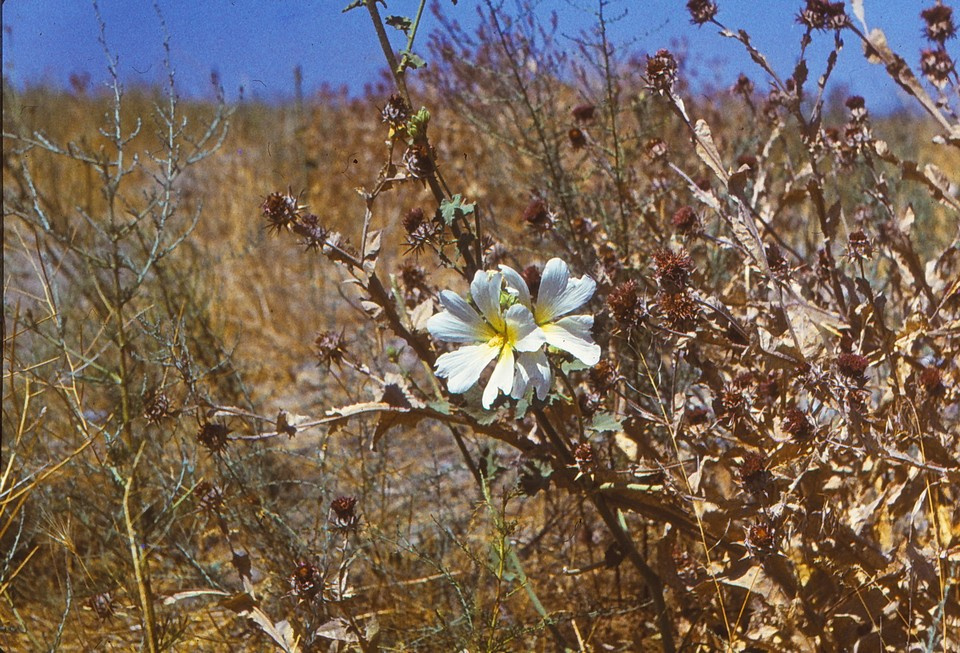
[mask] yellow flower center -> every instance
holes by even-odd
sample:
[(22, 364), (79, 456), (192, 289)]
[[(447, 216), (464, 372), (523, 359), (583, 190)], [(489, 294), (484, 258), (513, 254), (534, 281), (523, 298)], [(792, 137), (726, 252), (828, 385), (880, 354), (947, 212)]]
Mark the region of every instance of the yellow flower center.
[(498, 332), (488, 341), (488, 345), (501, 350), (505, 347), (510, 347), (511, 349), (515, 346), (517, 339), (517, 332), (516, 328), (509, 324), (505, 324), (504, 328), (504, 332)]

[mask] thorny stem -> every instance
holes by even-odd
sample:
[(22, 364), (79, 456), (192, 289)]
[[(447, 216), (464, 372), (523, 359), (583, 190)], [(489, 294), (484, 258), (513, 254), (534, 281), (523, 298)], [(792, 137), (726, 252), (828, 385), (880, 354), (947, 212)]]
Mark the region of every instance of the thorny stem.
[(369, 13), (378, 37), (379, 43), (390, 68), (397, 88), (409, 105), (409, 94), (407, 89), (403, 72), (400, 68), (386, 32), (376, 4), (377, 0), (364, 0), (364, 3)]

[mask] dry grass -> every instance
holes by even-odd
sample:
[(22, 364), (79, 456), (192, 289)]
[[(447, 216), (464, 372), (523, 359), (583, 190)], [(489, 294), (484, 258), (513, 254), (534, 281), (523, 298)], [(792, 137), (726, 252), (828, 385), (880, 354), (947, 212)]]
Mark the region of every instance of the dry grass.
[[(3, 466), (0, 475), (0, 645), (6, 650), (379, 650), (953, 650), (960, 621), (958, 497), (960, 309), (956, 143), (933, 143), (952, 115), (861, 116), (856, 107), (816, 102), (816, 80), (806, 81), (806, 103), (788, 97), (800, 78), (770, 81), (779, 94), (749, 90), (699, 97), (671, 76), (668, 56), (603, 58), (602, 31), (583, 36), (582, 51), (569, 58), (536, 23), (498, 21), (488, 13), (483, 34), (468, 36), (449, 23), (413, 96), (432, 112), (427, 136), (380, 123), (388, 93), (360, 99), (320, 95), (303, 105), (176, 103), (162, 90), (133, 90), (118, 98), (4, 88), (4, 331)], [(442, 348), (413, 316), (446, 287), (462, 293), (476, 269), (541, 264), (556, 255), (599, 282), (590, 310), (608, 374), (567, 365), (548, 403), (503, 401), (490, 413), (472, 396), (449, 395), (430, 368)], [(480, 212), (441, 220), (419, 254), (411, 253), (403, 216), (419, 206), (427, 220), (455, 193)], [(260, 208), (273, 192), (289, 192), (299, 205), (278, 229), (268, 229)], [(401, 159), (409, 145), (425, 147), (439, 172), (413, 179)], [(379, 252), (363, 259), (365, 217), (383, 233)], [(318, 332), (344, 344), (318, 366)], [(319, 248), (303, 248), (313, 212), (324, 229)], [(130, 174), (116, 178), (120, 153)]]

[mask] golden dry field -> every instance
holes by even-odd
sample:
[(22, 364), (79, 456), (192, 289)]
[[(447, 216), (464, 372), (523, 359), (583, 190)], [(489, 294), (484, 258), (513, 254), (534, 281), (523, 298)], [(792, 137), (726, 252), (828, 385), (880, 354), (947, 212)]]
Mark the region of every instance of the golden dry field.
[[(0, 467), (0, 648), (7, 651), (956, 651), (960, 645), (960, 125), (957, 71), (943, 63), (910, 73), (874, 34), (863, 34), (833, 3), (809, 0), (799, 17), (811, 38), (862, 40), (891, 72), (888, 92), (906, 88), (917, 101), (914, 112), (875, 116), (867, 99), (824, 91), (799, 65), (790, 78), (746, 79), (707, 96), (685, 83), (685, 63), (666, 50), (642, 56), (587, 39), (573, 60), (541, 32), (485, 13), (484, 32), (464, 35), (452, 22), (431, 43), (428, 69), (398, 73), (362, 98), (325, 93), (288, 103), (181, 101), (168, 87), (85, 90), (3, 86), (3, 461)], [(455, 387), (471, 346), (492, 352), (461, 393)], [(946, 54), (942, 12), (928, 18), (932, 51)], [(692, 19), (710, 22), (710, 2), (689, 2)], [(524, 348), (527, 323), (540, 349)]]

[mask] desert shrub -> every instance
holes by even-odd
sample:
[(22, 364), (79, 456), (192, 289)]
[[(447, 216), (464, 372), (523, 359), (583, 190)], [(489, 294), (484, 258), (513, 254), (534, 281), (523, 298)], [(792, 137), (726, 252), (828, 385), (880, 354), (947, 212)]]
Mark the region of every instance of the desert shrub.
[[(782, 76), (711, 1), (686, 4), (703, 38), (728, 38), (747, 50), (758, 68), (726, 90), (706, 95), (685, 80), (689, 64), (670, 51), (622, 52), (608, 38), (611, 3), (598, 2), (596, 28), (568, 41), (523, 3), (515, 17), (493, 2), (480, 3), (481, 28), (469, 34), (445, 14), (428, 50), (414, 50), (420, 17), (383, 16), (373, 0), (350, 5), (371, 15), (395, 88), (358, 101), (328, 95), (295, 111), (247, 103), (232, 114), (233, 131), (206, 170), (171, 179), (144, 165), (122, 180), (132, 192), (108, 192), (132, 118), (114, 118), (102, 159), (4, 117), (7, 281), (34, 313), (6, 302), (5, 370), (4, 431), (16, 433), (2, 496), (8, 554), (1, 579), (18, 642), (138, 643), (148, 648), (276, 646), (285, 650), (591, 650), (951, 650), (957, 646), (958, 310), (958, 79), (946, 46), (955, 31), (950, 10), (938, 3), (920, 15), (930, 45), (913, 68), (851, 6), (815, 0), (796, 7), (803, 30), (795, 69)], [(830, 77), (845, 40), (859, 43), (917, 103), (918, 114), (873, 116), (870, 98), (831, 96)], [(136, 284), (118, 264), (164, 236), (178, 246)], [(114, 237), (110, 198), (163, 216)], [(75, 111), (121, 107), (120, 93), (110, 98), (36, 98)], [(170, 144), (173, 109), (161, 109), (161, 170), (183, 152)], [(833, 43), (825, 61), (812, 61), (806, 49), (814, 38)], [(192, 225), (181, 202), (220, 216)], [(59, 599), (35, 608), (37, 582)]]

